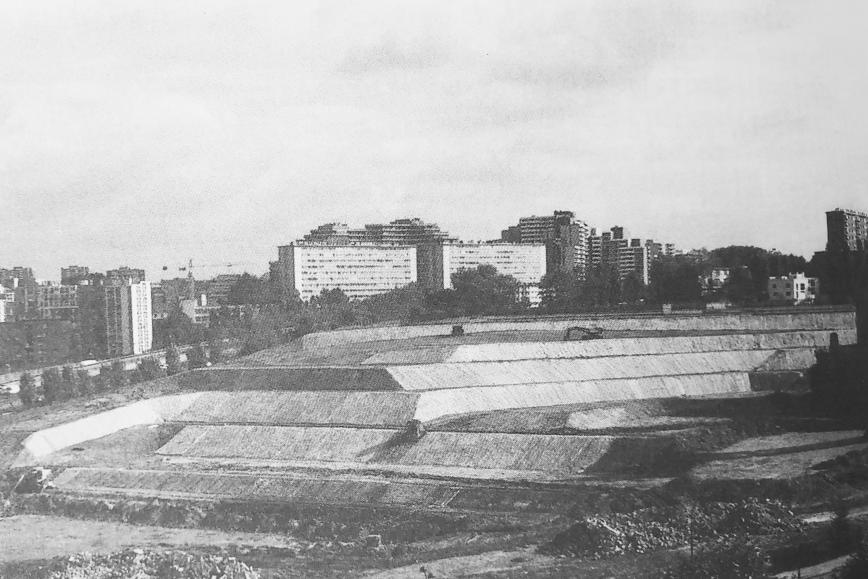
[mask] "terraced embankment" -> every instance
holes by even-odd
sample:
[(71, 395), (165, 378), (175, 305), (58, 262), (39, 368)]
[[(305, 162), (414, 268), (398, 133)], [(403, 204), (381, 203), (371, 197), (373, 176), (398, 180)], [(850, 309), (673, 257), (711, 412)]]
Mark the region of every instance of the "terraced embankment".
[(455, 469), (460, 469), (456, 474), (473, 477), (500, 476), (482, 471), (559, 476), (572, 476), (580, 474), (603, 456), (611, 443), (611, 437), (599, 436), (526, 435), (520, 434), (442, 432), (430, 432), (418, 441), (406, 440), (404, 432), (399, 430), (314, 427), (226, 426), (187, 426), (157, 452), (161, 455), (194, 459), (215, 459), (262, 464), (321, 467), (360, 468), (374, 466), (379, 469), (405, 471), (410, 467), (419, 472), (424, 467), (445, 474)]
[(105, 494), (115, 493), (136, 494), (166, 498), (203, 498), (218, 499), (275, 500), (309, 503), (342, 504), (378, 504), (429, 507), (444, 507), (456, 494), (459, 488), (454, 485), (423, 482), (392, 481), (356, 478), (305, 478), (262, 473), (159, 470), (128, 470), (101, 468), (68, 468), (54, 482), (61, 490)]
[[(196, 370), (177, 377), (186, 394), (150, 399), (38, 432), (24, 441), (18, 464), (51, 463), (53, 453), (136, 425), (171, 424), (149, 433), (147, 460), (129, 461), (129, 470), (111, 468), (109, 453), (93, 448), (90, 461), (75, 462), (75, 451), (55, 456), (57, 466), (106, 466), (101, 470), (70, 469), (59, 480), (62, 489), (143, 489), (170, 495), (188, 489), (190, 495), (254, 497), (293, 501), (321, 492), (324, 502), (359, 485), (359, 501), (400, 502), (389, 494), (413, 496), (412, 487), (387, 489), (381, 482), (336, 482), (341, 471), (404, 478), (417, 475), (455, 479), (567, 481), (614, 472), (612, 465), (636, 464), (673, 444), (667, 433), (630, 431), (631, 416), (610, 405), (648, 399), (748, 396), (760, 384), (778, 388), (796, 380), (814, 361), (814, 349), (828, 347), (832, 331), (843, 344), (856, 340), (854, 312), (802, 308), (765, 313), (663, 315), (476, 322), (464, 323), (465, 337), (448, 337), (449, 325), (353, 330), (305, 339), (305, 349), (281, 348), (257, 354), (232, 366)], [(590, 324), (622, 333), (601, 339), (567, 342), (558, 339), (566, 327)], [(504, 409), (541, 415), (555, 406), (564, 408), (557, 419), (527, 418), (527, 425), (549, 423), (549, 430), (517, 425), (523, 415), (497, 416)], [(320, 473), (321, 487), (303, 477), (276, 476), (287, 471)], [(428, 424), (422, 438), (410, 436), (406, 428), (411, 419)], [(694, 428), (696, 418), (680, 417), (675, 428)], [(429, 505), (427, 490), (415, 498)], [(650, 430), (666, 422), (649, 420)], [(198, 476), (185, 476), (187, 469), (197, 470)], [(215, 466), (232, 472), (212, 472)], [(714, 426), (714, 419), (698, 423)]]
[[(855, 329), (855, 310), (841, 308), (782, 308), (745, 312), (725, 312), (613, 315), (581, 315), (557, 318), (499, 319), (461, 320), (464, 334), (502, 332), (563, 332), (572, 326), (592, 326), (611, 331), (656, 331), (685, 332), (698, 331), (708, 333), (723, 331), (747, 331), (753, 333), (808, 330), (851, 331)], [(424, 337), (449, 336), (453, 324), (438, 323), (415, 326), (398, 326), (345, 330), (310, 334), (303, 337), (302, 341), (304, 350), (318, 350), (347, 344), (393, 340), (405, 340)]]

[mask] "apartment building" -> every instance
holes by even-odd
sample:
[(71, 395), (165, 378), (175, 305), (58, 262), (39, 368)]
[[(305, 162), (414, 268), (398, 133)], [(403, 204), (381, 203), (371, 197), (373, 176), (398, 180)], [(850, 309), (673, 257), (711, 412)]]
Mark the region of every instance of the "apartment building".
[(417, 262), (416, 247), (378, 244), (349, 244), (339, 245), (300, 241), (278, 248), (278, 270), (281, 282), (286, 289), (297, 291), (302, 300), (306, 301), (326, 290), (339, 288), (351, 299), (361, 299), (390, 291), (417, 281)]
[(868, 250), (868, 214), (848, 209), (837, 208), (826, 213), (827, 223), (827, 241), (826, 250), (830, 252), (855, 251), (863, 251)]
[(108, 285), (103, 287), (105, 322), (106, 348), (108, 357), (145, 353), (151, 349), (153, 340), (150, 283), (144, 280), (136, 282), (129, 278), (125, 283)]
[(794, 304), (795, 305), (803, 303), (813, 303), (819, 295), (819, 278), (808, 277), (803, 273), (798, 273), (791, 273), (786, 276), (777, 276), (769, 277), (768, 282), (768, 294), (771, 301)]
[(564, 211), (558, 210), (551, 215), (522, 217), (517, 224), (502, 231), (500, 240), (507, 243), (542, 244), (546, 247), (546, 273), (558, 271), (575, 274), (579, 278), (583, 280), (588, 263), (588, 241), (590, 230), (586, 222), (577, 219), (572, 211)]

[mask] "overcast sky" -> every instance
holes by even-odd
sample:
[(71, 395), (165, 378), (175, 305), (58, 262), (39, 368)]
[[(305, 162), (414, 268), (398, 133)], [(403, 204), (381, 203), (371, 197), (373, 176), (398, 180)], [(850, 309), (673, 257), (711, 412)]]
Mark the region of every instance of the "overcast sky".
[[(153, 280), (172, 273), (190, 257), (203, 266), (228, 262), (261, 274), (277, 248), (325, 221), (344, 221), (356, 225), (418, 215), (465, 239), (492, 239), (521, 216), (569, 209), (598, 229), (622, 224), (631, 235), (672, 241), (682, 247), (752, 244), (808, 256), (825, 245), (825, 211), (840, 205), (868, 211), (868, 9), (864, 1), (550, 1), (317, 2), (35, 1), (4, 4), (0, 31), (0, 266), (31, 265), (39, 278), (58, 279), (61, 265), (82, 264), (101, 271), (121, 264), (145, 267)], [(202, 267), (203, 277), (221, 269)]]

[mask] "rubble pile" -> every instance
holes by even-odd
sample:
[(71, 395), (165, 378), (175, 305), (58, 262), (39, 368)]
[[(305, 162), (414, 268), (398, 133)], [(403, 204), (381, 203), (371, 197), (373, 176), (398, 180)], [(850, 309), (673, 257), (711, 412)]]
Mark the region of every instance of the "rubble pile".
[(640, 553), (683, 546), (693, 542), (728, 539), (740, 535), (763, 535), (800, 530), (802, 524), (797, 517), (780, 502), (771, 500), (748, 499), (737, 503), (714, 503), (697, 507), (654, 507), (633, 512), (584, 518), (555, 536), (551, 542), (541, 548), (541, 552), (596, 559), (628, 553)]
[(780, 502), (768, 499), (763, 500), (752, 498), (736, 503), (725, 503), (725, 513), (718, 526), (719, 530), (724, 533), (735, 532), (754, 534), (766, 534), (778, 531), (794, 531), (800, 529), (802, 524), (796, 516)]
[(158, 552), (139, 549), (129, 549), (108, 555), (82, 553), (60, 558), (53, 563), (44, 576), (50, 579), (123, 579), (135, 577), (137, 579), (163, 578), (174, 579), (260, 579), (260, 573), (233, 557), (221, 555), (194, 555), (180, 551), (166, 551)]

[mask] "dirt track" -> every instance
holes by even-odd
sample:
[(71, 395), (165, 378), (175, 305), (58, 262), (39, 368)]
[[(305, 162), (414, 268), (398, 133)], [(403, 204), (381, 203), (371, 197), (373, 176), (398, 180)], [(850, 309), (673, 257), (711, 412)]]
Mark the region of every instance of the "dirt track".
[(66, 554), (86, 551), (100, 553), (109, 553), (127, 547), (142, 547), (157, 546), (169, 548), (180, 548), (186, 546), (228, 547), (236, 546), (282, 548), (298, 547), (298, 542), (285, 535), (260, 533), (226, 532), (201, 529), (187, 529), (138, 526), (120, 523), (80, 520), (67, 518), (36, 515), (19, 515), (0, 519), (0, 534), (3, 538), (3, 547), (0, 551), (0, 563), (50, 558)]

